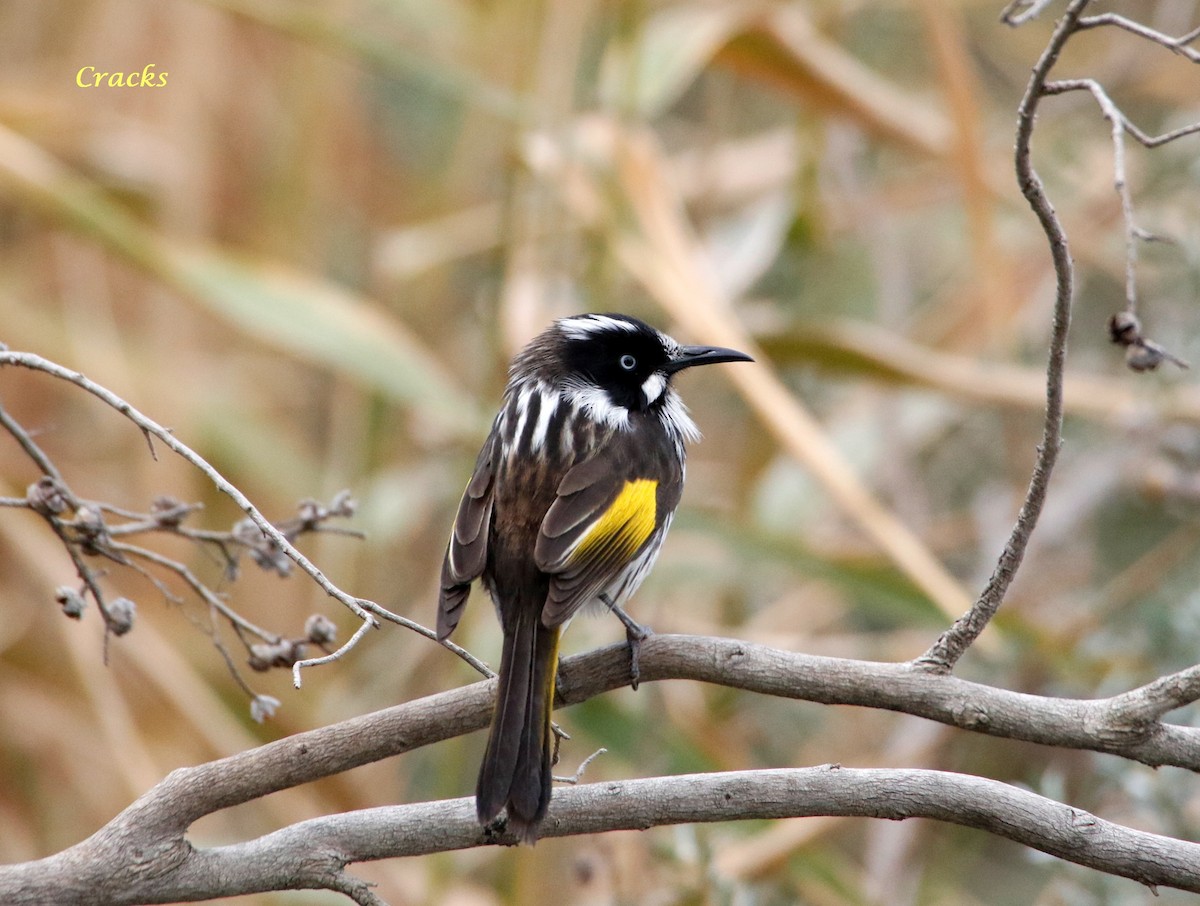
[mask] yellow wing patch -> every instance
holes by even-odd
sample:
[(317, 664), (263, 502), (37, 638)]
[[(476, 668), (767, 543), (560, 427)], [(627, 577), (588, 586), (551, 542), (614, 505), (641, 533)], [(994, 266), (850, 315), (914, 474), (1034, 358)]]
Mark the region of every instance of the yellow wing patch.
[(629, 560), (654, 531), (656, 524), (656, 502), (657, 480), (638, 479), (626, 482), (618, 496), (581, 539), (568, 559), (567, 563), (576, 563), (582, 559), (599, 559), (611, 556)]

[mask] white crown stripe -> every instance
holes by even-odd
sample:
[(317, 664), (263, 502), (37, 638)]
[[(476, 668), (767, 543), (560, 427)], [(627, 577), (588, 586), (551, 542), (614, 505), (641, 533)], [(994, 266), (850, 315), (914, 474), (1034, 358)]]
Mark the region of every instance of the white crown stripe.
[(637, 332), (637, 325), (632, 322), (603, 315), (586, 315), (562, 319), (557, 322), (559, 327), (565, 335), (572, 339), (585, 339), (599, 332), (606, 330), (620, 330), (628, 332)]

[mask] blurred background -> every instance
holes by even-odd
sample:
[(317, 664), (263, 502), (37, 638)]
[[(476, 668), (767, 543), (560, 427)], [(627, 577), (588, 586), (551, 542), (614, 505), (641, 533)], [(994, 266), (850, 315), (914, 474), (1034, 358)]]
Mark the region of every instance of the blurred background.
[[(693, 450), (683, 505), (660, 561), (630, 610), (655, 630), (730, 635), (803, 652), (895, 661), (918, 656), (985, 582), (1020, 505), (1039, 435), (1053, 276), (1045, 240), (1011, 176), (1016, 103), (1060, 9), (1016, 31), (999, 24), (1000, 0), (879, 0), (737, 3), (415, 0), (6, 0), (0, 7), (0, 341), (81, 370), (176, 432), (277, 520), (294, 514), (298, 500), (352, 490), (364, 539), (310, 535), (301, 546), (341, 588), (432, 626), (443, 542), (516, 348), (554, 317), (588, 310), (632, 312), (688, 342), (755, 345), (756, 369), (706, 369), (679, 382), (706, 440)], [(1124, 245), (1108, 129), (1090, 96), (1064, 95), (1042, 105), (1034, 158), (1069, 234), (1078, 275), (1064, 451), (1032, 550), (1001, 616), (959, 668), (962, 675), (1026, 692), (1085, 697), (1114, 694), (1196, 662), (1200, 643), (1200, 399), (1192, 372), (1129, 373), (1104, 324), (1123, 302)], [(236, 639), (220, 631), (249, 685), (283, 705), (261, 726), (212, 641), (208, 607), (170, 580), (176, 603), (138, 575), (110, 568), (105, 586), (138, 602), (135, 630), (106, 644), (97, 612), (67, 621), (52, 594), (75, 580), (70, 561), (37, 516), (1, 510), (0, 535), (0, 860), (18, 862), (55, 852), (87, 836), (172, 769), (474, 680), (467, 666), (427, 640), (388, 626), (293, 691), (288, 672), (251, 673)], [(1147, 891), (971, 831), (927, 822), (813, 819), (674, 828), (357, 866), (393, 904), (1072, 904), (1144, 902)], [(1122, 823), (1196, 840), (1200, 830), (1200, 785), (1187, 772), (994, 740), (887, 713), (779, 701), (685, 683), (658, 683), (608, 695), (558, 715), (574, 740), (563, 749), (563, 774), (604, 745), (586, 779), (823, 763), (956, 769), (1020, 784)], [(158, 494), (204, 503), (195, 525), (226, 531), (241, 514), (197, 473), (162, 450), (156, 462), (133, 425), (71, 385), (10, 369), (0, 374), (0, 400), (50, 454), (77, 495), (143, 511)], [(1138, 278), (1148, 336), (1199, 362), (1200, 138), (1148, 151), (1131, 145), (1127, 170), (1140, 226), (1173, 241), (1142, 246)], [(330, 811), (470, 794), (483, 741), (478, 733), (213, 816), (191, 828), (197, 845), (234, 841)], [(1200, 119), (1200, 73), (1179, 56), (1126, 34), (1098, 29), (1072, 40), (1055, 76), (1098, 78), (1137, 125), (1157, 133)], [(345, 638), (356, 622), (308, 581), (247, 568), (231, 584), (210, 552), (166, 538), (149, 543), (185, 563), (254, 623), (296, 637), (310, 613), (330, 616)], [(1195, 0), (1112, 4), (1173, 35), (1200, 25)], [(479, 592), (455, 638), (487, 661), (498, 658), (499, 631)], [(20, 496), (38, 473), (8, 436), (0, 437), (0, 496)], [(616, 620), (575, 620), (564, 646), (571, 653), (623, 638)], [(247, 906), (344, 902), (332, 893), (293, 893), (228, 900)], [(166, 84), (117, 88), (95, 74), (141, 73), (150, 65)], [(848, 506), (847, 475), (872, 495)]]

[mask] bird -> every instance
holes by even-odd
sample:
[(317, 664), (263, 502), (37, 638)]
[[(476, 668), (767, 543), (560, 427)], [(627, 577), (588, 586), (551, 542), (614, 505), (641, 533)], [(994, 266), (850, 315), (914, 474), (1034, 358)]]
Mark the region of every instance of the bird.
[(480, 578), (495, 606), (503, 634), (495, 707), (476, 787), (476, 812), (480, 825), (489, 826), (505, 811), (505, 827), (522, 843), (535, 844), (551, 798), (552, 723), (560, 639), (567, 622), (582, 609), (610, 610), (624, 622), (631, 653), (631, 685), (638, 687), (638, 644), (650, 633), (622, 610), (654, 564), (680, 499), (685, 476), (686, 444), (699, 440), (699, 432), (671, 382), (678, 372), (700, 365), (754, 360), (745, 353), (723, 347), (683, 345), (640, 319), (617, 313), (588, 313), (558, 319), (528, 343), (512, 360), (502, 402), (460, 501), (442, 565), (437, 620), (438, 640), (446, 640), (462, 618), (473, 581)]

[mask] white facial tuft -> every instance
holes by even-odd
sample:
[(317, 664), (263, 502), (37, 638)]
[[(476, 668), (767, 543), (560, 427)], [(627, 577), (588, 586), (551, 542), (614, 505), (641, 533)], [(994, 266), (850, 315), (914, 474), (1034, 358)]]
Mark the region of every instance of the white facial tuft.
[(673, 390), (667, 389), (660, 412), (663, 423), (675, 432), (681, 440), (691, 444), (700, 441), (701, 434), (698, 428), (690, 416), (686, 407), (677, 393)]
[(658, 401), (667, 387), (667, 377), (663, 373), (655, 371), (642, 383), (641, 387), (647, 406), (652, 405)]
[(628, 429), (630, 425), (628, 410), (613, 403), (604, 389), (590, 383), (575, 383), (567, 386), (565, 396), (591, 420), (596, 423), (612, 429)]

